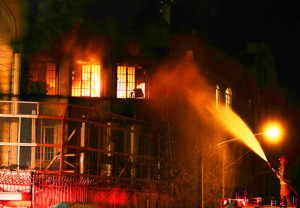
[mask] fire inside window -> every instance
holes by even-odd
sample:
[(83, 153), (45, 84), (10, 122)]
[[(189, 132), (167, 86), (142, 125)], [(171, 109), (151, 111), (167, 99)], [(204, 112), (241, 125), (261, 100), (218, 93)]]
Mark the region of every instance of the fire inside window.
[(78, 61), (76, 70), (72, 72), (72, 96), (79, 97), (79, 96), (92, 97), (100, 97), (100, 84), (101, 86), (100, 77), (100, 72), (101, 68), (99, 63), (90, 63), (88, 62)]
[(30, 63), (29, 78), (30, 82), (31, 82), (29, 91), (32, 93), (44, 94), (49, 95), (56, 95), (56, 64), (53, 62), (46, 62), (34, 61)]
[(117, 69), (117, 98), (145, 98), (146, 84), (145, 75), (146, 73), (144, 68), (140, 67), (139, 67), (118, 66)]
[(225, 92), (225, 99), (226, 109), (231, 109), (232, 107), (232, 92), (230, 88), (227, 88)]
[(46, 81), (46, 85), (47, 93), (45, 94), (50, 95), (55, 95), (56, 91), (56, 65), (53, 63), (47, 63)]

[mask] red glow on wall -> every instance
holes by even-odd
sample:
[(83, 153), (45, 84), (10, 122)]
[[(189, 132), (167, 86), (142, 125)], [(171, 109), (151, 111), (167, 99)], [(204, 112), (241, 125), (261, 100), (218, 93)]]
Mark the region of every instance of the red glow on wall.
[[(108, 192), (103, 190), (104, 191), (93, 191), (92, 194), (92, 199), (93, 203), (98, 204), (103, 204), (118, 205), (122, 206), (129, 205), (132, 200), (133, 204), (136, 200), (136, 197), (131, 197), (131, 200), (129, 198), (129, 192), (124, 191), (124, 190), (117, 189), (113, 189), (109, 191)], [(133, 196), (135, 196), (134, 194)]]

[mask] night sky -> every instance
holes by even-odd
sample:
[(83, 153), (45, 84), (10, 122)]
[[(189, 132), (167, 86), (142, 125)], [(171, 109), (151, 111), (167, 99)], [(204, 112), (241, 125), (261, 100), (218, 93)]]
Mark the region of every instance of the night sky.
[(248, 42), (264, 42), (269, 46), (274, 57), (277, 71), (279, 84), (287, 91), (290, 99), (296, 100), (300, 98), (300, 92), (297, 77), (295, 74), (297, 72), (298, 58), (297, 50), (300, 46), (300, 29), (300, 14), (295, 2), (290, 2), (287, 4), (271, 0), (242, 0), (208, 0), (204, 1), (186, 0), (173, 0), (175, 6), (171, 10), (171, 15), (178, 14), (175, 18), (176, 25), (172, 25), (174, 32), (184, 32), (191, 33), (191, 28), (195, 28), (197, 35), (223, 50), (234, 56), (239, 51), (245, 50)]
[(245, 1), (231, 0), (229, 1), (224, 1), (220, 10), (221, 16), (221, 23), (220, 27), (223, 38), (221, 42), (227, 50), (239, 50), (247, 41), (265, 41), (270, 47), (275, 59), (275, 63), (278, 74), (278, 78), (279, 84), (287, 90), (290, 94), (290, 99), (300, 99), (300, 88), (298, 82), (298, 78), (296, 74), (298, 70), (298, 61), (299, 57), (297, 52), (300, 46), (300, 14), (295, 2), (290, 2), (286, 4), (280, 1), (264, 0), (265, 1), (253, 0), (251, 1), (247, 0)]

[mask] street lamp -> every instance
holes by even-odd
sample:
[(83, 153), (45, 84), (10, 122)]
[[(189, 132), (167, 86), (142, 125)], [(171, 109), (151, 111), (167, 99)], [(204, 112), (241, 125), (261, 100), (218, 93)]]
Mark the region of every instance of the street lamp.
[(266, 135), (265, 137), (268, 141), (272, 143), (276, 143), (280, 141), (282, 139), (283, 131), (282, 127), (279, 124), (275, 123), (271, 123), (267, 124), (264, 128), (264, 133)]
[[(282, 136), (282, 132), (283, 132), (281, 127), (277, 124), (269, 124), (263, 129), (266, 131), (259, 133), (252, 134), (254, 135), (252, 136), (264, 135), (266, 139), (272, 143), (278, 142), (280, 141)], [(234, 138), (217, 144), (214, 146), (219, 146), (225, 144), (234, 142), (234, 141), (242, 139), (242, 138), (238, 137), (240, 138)]]

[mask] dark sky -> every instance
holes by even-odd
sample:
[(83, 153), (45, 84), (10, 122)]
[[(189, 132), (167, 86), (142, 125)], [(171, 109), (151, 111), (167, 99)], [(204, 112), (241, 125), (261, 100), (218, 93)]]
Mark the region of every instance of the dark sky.
[(208, 40), (211, 44), (219, 46), (229, 53), (234, 54), (238, 51), (245, 50), (247, 42), (266, 42), (269, 46), (273, 54), (280, 84), (291, 92), (296, 94), (300, 99), (300, 87), (298, 87), (298, 80), (296, 75), (298, 62), (298, 57), (297, 50), (300, 46), (300, 13), (295, 1), (290, 1), (284, 4), (282, 1), (266, 0), (207, 0), (203, 1), (187, 0), (173, 0), (175, 3), (171, 11), (171, 16), (178, 14), (175, 18), (176, 25), (172, 25), (174, 32), (181, 31), (191, 33), (191, 28), (196, 28), (197, 34), (201, 37)]
[(238, 49), (243, 46), (244, 43), (250, 41), (264, 41), (268, 43), (275, 59), (276, 68), (278, 72), (278, 79), (281, 86), (287, 88), (288, 91), (295, 94), (295, 98), (300, 99), (300, 90), (297, 72), (299, 70), (298, 63), (299, 58), (298, 51), (300, 47), (300, 14), (296, 5), (296, 2), (292, 1), (285, 3), (281, 1), (263, 0), (264, 1), (256, 0), (243, 0), (245, 1), (232, 0), (228, 1), (223, 1), (220, 11), (222, 24), (220, 26), (222, 33), (223, 41), (225, 46), (230, 49)]

